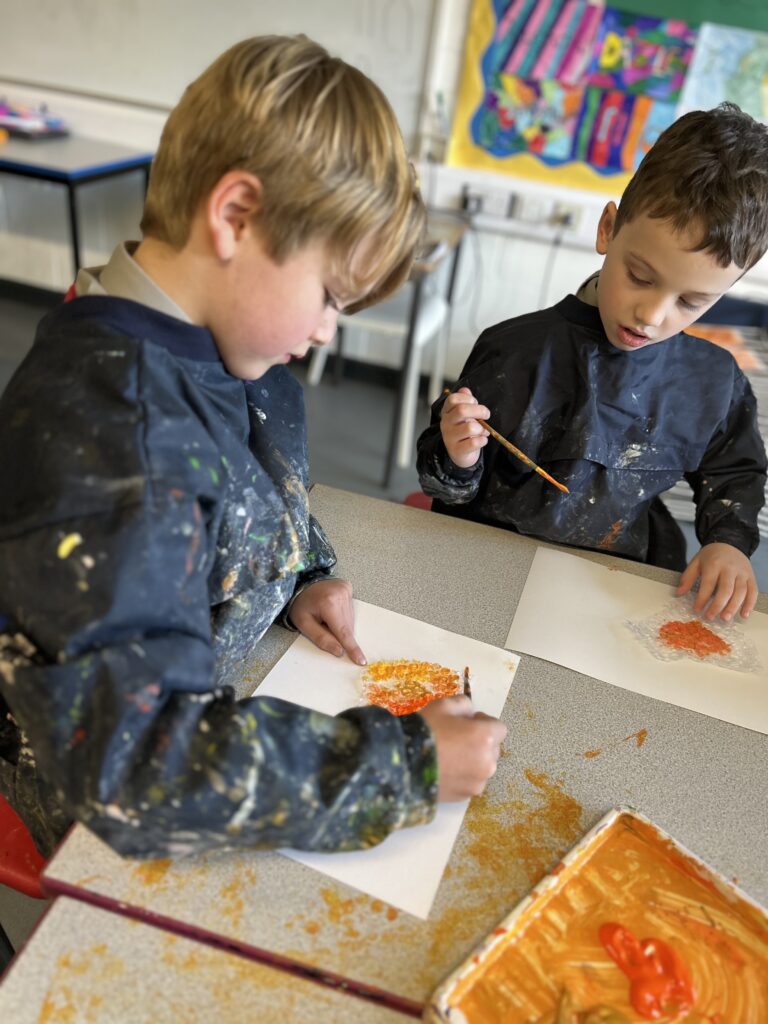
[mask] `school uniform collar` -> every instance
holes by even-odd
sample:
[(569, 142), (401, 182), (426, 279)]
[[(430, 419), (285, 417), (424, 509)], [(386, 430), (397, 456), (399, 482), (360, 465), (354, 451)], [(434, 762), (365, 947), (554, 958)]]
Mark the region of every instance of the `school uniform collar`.
[(133, 301), (188, 323), (192, 323), (190, 317), (171, 297), (166, 294), (132, 257), (140, 243), (134, 241), (121, 243), (115, 248), (107, 264), (97, 268), (83, 269), (79, 272), (75, 282), (75, 292), (78, 297), (85, 295), (104, 294)]
[(78, 319), (96, 320), (121, 332), (161, 346), (174, 355), (202, 362), (222, 362), (212, 335), (208, 329), (194, 324), (184, 310), (173, 301), (134, 260), (132, 255), (138, 246), (137, 241), (118, 244), (106, 266), (79, 270), (74, 287), (74, 298), (54, 313), (69, 323)]
[(569, 294), (553, 307), (568, 321), (574, 324), (597, 331), (605, 338), (605, 333), (598, 307), (583, 301), (575, 295)]

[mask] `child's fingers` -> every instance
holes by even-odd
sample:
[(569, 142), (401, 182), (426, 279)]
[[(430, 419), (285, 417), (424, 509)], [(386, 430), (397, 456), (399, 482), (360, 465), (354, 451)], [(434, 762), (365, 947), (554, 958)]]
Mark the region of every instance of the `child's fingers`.
[(690, 591), (699, 576), (700, 568), (700, 560), (697, 555), (690, 563), (682, 573), (676, 593), (677, 596), (681, 596)]
[(698, 614), (702, 613), (713, 596), (716, 588), (718, 575), (716, 571), (704, 569), (700, 574), (700, 579), (698, 592), (695, 599), (693, 608), (694, 612)]
[(446, 400), (446, 404), (441, 415), (443, 421), (450, 423), (475, 422), (479, 419), (489, 419), (491, 414), (488, 408), (475, 402), (474, 403), (458, 402), (453, 403), (449, 406)]
[(326, 623), (326, 627), (335, 637), (341, 645), (344, 651), (355, 664), (362, 665), (367, 664), (367, 660), (362, 650), (356, 641), (352, 627), (343, 624), (339, 625), (335, 623)]
[(475, 421), (462, 422), (445, 431), (446, 438), (450, 443), (458, 444), (468, 441), (482, 440), (484, 444), (488, 437), (487, 432)]
[(721, 618), (725, 621), (730, 621), (742, 607), (747, 594), (747, 581), (737, 576), (734, 582), (732, 595), (723, 608), (721, 612)]
[(747, 618), (753, 610), (756, 604), (759, 592), (756, 580), (753, 572), (747, 581), (746, 588), (746, 596), (741, 609), (741, 614), (742, 618)]
[(293, 622), (298, 630), (320, 649), (337, 657), (341, 657), (344, 652), (343, 647), (330, 630), (322, 623), (312, 616), (308, 615), (300, 617), (294, 615)]
[[(724, 609), (733, 595), (737, 575), (732, 571), (722, 570), (716, 576), (714, 584), (710, 589), (711, 598), (704, 617), (710, 621), (714, 620)], [(704, 588), (705, 577), (703, 575), (701, 589)], [(695, 612), (701, 610), (694, 605)]]

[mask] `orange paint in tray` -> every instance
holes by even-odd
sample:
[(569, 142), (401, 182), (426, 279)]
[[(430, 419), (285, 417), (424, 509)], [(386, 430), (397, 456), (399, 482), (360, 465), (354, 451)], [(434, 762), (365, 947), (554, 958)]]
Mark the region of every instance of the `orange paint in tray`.
[(627, 809), (611, 811), (518, 906), (438, 989), (429, 1003), (427, 1021), (468, 1024), (632, 1024), (648, 1020), (662, 1022), (763, 1024), (768, 1018), (768, 913), (640, 814)]

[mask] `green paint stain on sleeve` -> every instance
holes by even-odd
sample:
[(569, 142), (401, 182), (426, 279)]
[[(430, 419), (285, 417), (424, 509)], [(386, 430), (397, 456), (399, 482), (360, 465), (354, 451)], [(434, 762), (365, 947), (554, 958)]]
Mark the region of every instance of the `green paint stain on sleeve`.
[(198, 458), (194, 456), (190, 456), (188, 460), (191, 466), (196, 470), (200, 469), (200, 462)]

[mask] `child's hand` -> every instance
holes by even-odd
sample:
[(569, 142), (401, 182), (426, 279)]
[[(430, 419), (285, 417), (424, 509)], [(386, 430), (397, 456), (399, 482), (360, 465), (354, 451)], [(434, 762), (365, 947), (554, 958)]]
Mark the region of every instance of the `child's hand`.
[(437, 798), (441, 801), (457, 801), (481, 794), (488, 780), (495, 773), (500, 752), (500, 745), (507, 733), (507, 727), (500, 721), (481, 713), (474, 713), (469, 697), (458, 696), (433, 701), (420, 711), (432, 731), (437, 749), (439, 789)]
[(354, 614), (352, 600), (352, 585), (347, 581), (333, 578), (312, 583), (296, 597), (290, 611), (290, 620), (297, 629), (322, 650), (339, 657), (346, 653), (353, 662), (359, 665), (366, 665), (366, 659), (354, 636)]
[(446, 397), (441, 413), (440, 429), (447, 452), (454, 464), (462, 468), (470, 468), (475, 465), (479, 457), (480, 449), (487, 444), (489, 433), (476, 421), (490, 418), (490, 409), (479, 404), (469, 388), (463, 387)]
[(712, 620), (719, 614), (724, 621), (729, 621), (741, 608), (741, 617), (747, 618), (755, 606), (758, 594), (757, 582), (749, 558), (735, 547), (725, 543), (711, 543), (702, 547), (683, 572), (676, 593), (681, 596), (691, 590), (696, 580), (700, 578), (699, 590), (694, 603), (694, 612), (699, 613), (710, 603), (704, 618)]

